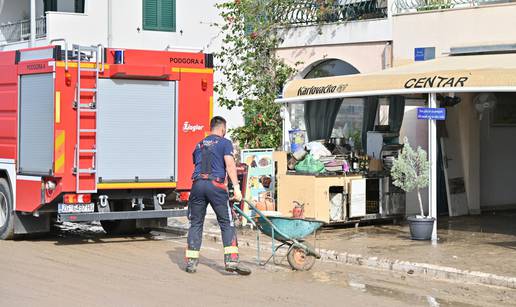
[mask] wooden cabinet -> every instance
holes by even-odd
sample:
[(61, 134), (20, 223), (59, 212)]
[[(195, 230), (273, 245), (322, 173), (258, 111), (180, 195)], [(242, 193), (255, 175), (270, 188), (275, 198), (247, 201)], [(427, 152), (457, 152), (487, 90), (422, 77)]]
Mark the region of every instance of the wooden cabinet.
[[(291, 212), (294, 206), (294, 201), (304, 204), (304, 213), (306, 218), (311, 218), (330, 223), (330, 189), (335, 188), (341, 188), (344, 194), (348, 194), (351, 180), (365, 180), (360, 176), (324, 176), (302, 175), (278, 174), (277, 179), (278, 180), (277, 209), (285, 216), (292, 216)], [(347, 210), (345, 205), (344, 207), (345, 212), (343, 216), (347, 216)]]

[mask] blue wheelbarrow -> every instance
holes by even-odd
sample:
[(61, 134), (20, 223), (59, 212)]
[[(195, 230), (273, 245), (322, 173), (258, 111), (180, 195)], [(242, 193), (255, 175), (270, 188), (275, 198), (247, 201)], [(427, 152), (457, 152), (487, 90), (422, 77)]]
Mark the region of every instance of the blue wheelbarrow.
[[(272, 259), (275, 264), (279, 264), (286, 257), (290, 266), (295, 270), (305, 271), (311, 269), (315, 263), (315, 260), (321, 257), (312, 245), (305, 241), (305, 238), (315, 232), (324, 224), (324, 222), (315, 220), (304, 219), (273, 216), (266, 216), (249, 201), (244, 200), (252, 210), (256, 212), (257, 216), (253, 218), (244, 213), (237, 204), (234, 204), (234, 209), (257, 229), (257, 260), (260, 265), (265, 265)], [(272, 238), (272, 255), (264, 263), (260, 263), (260, 243), (259, 234), (260, 232)], [(285, 256), (278, 262), (276, 262), (276, 251), (285, 245), (289, 247)], [(275, 241), (279, 241), (281, 244), (275, 246)]]

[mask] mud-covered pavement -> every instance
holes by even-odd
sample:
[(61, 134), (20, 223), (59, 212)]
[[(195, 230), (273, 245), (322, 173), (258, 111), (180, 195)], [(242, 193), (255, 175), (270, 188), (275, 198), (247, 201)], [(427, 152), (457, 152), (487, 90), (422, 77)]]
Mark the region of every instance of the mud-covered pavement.
[(253, 264), (255, 251), (248, 248), (242, 248), (242, 258), (255, 270), (250, 277), (242, 277), (225, 273), (222, 264), (222, 251), (219, 242), (204, 242), (200, 267), (197, 274), (191, 275), (182, 271), (185, 239), (169, 234), (154, 232), (147, 236), (124, 237), (107, 237), (98, 226), (72, 226), (56, 231), (47, 237), (18, 241), (0, 241), (0, 306), (224, 306), (228, 305), (261, 306), (485, 306), (516, 305), (516, 291), (500, 288), (427, 280), (418, 277), (337, 264), (318, 262), (310, 272), (292, 272), (287, 265), (279, 266), (258, 267)]

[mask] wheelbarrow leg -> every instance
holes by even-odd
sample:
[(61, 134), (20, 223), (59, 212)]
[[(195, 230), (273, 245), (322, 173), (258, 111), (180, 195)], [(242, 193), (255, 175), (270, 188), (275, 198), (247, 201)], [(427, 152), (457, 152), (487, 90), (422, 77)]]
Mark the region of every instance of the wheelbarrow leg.
[(261, 261), (261, 251), (260, 234), (260, 230), (257, 226), (256, 228), (256, 232), (257, 244), (257, 265), (260, 265)]
[(294, 246), (293, 244), (289, 244), (290, 243), (286, 242), (281, 245), (282, 246), (287, 244), (289, 245), (289, 247), (285, 255), (282, 257), (280, 262), (278, 263), (274, 263), (277, 265), (281, 264), (285, 259), (291, 251), (292, 250)]
[[(264, 266), (269, 263), (271, 259), (274, 259), (273, 262), (275, 264), (279, 264), (277, 263), (276, 263), (275, 258), (274, 256), (276, 251), (278, 250), (285, 245), (289, 243), (286, 242), (283, 242), (283, 243), (276, 247), (272, 250), (272, 255), (262, 264), (260, 265)], [(282, 260), (284, 259), (283, 257)]]
[(272, 246), (271, 246), (273, 262), (276, 263), (275, 256), (276, 248), (275, 250), (274, 235), (274, 227), (272, 227), (272, 234), (271, 238)]

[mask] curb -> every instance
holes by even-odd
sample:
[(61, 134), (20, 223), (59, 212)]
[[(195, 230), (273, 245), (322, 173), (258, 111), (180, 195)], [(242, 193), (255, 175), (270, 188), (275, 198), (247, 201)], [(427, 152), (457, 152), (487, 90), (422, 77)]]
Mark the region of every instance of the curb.
[[(445, 280), (472, 283), (516, 289), (516, 277), (510, 277), (476, 271), (463, 270), (455, 268), (430, 264), (388, 259), (376, 257), (365, 257), (361, 255), (344, 252), (338, 252), (333, 250), (319, 249), (321, 256), (320, 261), (346, 264), (384, 270)], [(169, 227), (160, 230), (160, 231), (185, 234), (187, 233), (187, 229), (179, 227)], [(255, 241), (244, 237), (239, 237), (240, 243), (246, 246), (256, 248)], [(204, 238), (215, 240), (220, 240), (220, 233), (214, 232), (204, 232)], [(266, 246), (261, 248), (270, 251), (270, 246)]]

